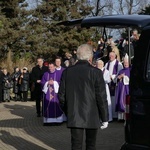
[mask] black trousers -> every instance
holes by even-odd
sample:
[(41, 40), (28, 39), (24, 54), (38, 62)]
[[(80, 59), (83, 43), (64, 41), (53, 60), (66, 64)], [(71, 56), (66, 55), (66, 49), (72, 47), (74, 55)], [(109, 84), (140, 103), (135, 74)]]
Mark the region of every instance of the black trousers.
[(38, 115), (42, 114), (41, 113), (41, 104), (42, 96), (42, 92), (41, 88), (37, 87), (36, 89), (35, 87), (35, 94), (36, 106), (36, 110)]
[(82, 150), (83, 138), (84, 132), (85, 130), (85, 135), (86, 137), (85, 136), (86, 141), (85, 139), (86, 145), (86, 150), (96, 150), (96, 140), (98, 129), (91, 129), (75, 128), (71, 128), (71, 150)]
[(22, 92), (23, 96), (23, 101), (27, 101), (28, 95), (28, 91), (24, 91)]

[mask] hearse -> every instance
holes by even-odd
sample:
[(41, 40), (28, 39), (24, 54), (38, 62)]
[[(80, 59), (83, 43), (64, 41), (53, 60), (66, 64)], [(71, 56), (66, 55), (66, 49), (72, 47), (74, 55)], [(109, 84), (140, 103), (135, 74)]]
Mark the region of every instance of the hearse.
[[(129, 85), (130, 89), (130, 94), (127, 96), (126, 101), (126, 118), (124, 126), (125, 132), (125, 141), (121, 147), (120, 145), (120, 150), (150, 150), (150, 15), (114, 15), (110, 16), (104, 16), (90, 17), (82, 19), (78, 19), (69, 21), (66, 21), (58, 23), (58, 25), (73, 26), (79, 26), (79, 25), (84, 28), (97, 27), (104, 27), (104, 32), (106, 27), (107, 28), (127, 28), (128, 30), (129, 38), (130, 40), (130, 30), (135, 28), (141, 31), (140, 37), (137, 45), (134, 50), (134, 57), (132, 63), (132, 67), (130, 75), (130, 81)], [(129, 54), (129, 60), (130, 58), (130, 52)]]

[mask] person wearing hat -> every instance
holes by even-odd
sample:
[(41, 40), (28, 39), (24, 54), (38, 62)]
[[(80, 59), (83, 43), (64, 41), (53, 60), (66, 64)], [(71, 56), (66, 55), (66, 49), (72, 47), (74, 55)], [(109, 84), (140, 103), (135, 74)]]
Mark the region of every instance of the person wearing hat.
[(26, 102), (28, 97), (29, 83), (29, 73), (27, 67), (23, 67), (22, 73), (20, 77), (20, 81), (19, 79), (20, 83), (20, 88), (22, 95), (22, 101)]
[(11, 84), (12, 86), (11, 82), (11, 78), (10, 74), (7, 69), (8, 68), (4, 68), (3, 71), (3, 101), (5, 102), (7, 102), (5, 101), (10, 102), (10, 94)]
[(114, 36), (109, 35), (108, 37), (107, 44), (110, 45), (114, 44), (113, 37)]
[(15, 95), (15, 99), (14, 97), (15, 101), (22, 99), (21, 98), (20, 89), (20, 85), (18, 84), (20, 75), (21, 75), (21, 71), (20, 71), (19, 67), (14, 67), (14, 71), (11, 76), (13, 83), (13, 92)]
[(131, 67), (129, 65), (129, 58), (127, 54), (126, 54), (124, 58), (123, 63), (124, 68), (120, 70), (117, 76), (117, 80), (116, 95), (116, 110), (118, 113), (118, 120), (120, 121), (125, 119), (124, 117), (125, 107), (125, 103), (126, 95), (130, 94), (129, 93), (129, 87), (130, 73)]

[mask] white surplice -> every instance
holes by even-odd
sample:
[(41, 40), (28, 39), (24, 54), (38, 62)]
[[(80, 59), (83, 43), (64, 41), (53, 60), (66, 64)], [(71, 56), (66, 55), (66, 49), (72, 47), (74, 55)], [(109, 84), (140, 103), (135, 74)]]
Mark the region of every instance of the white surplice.
[[(119, 61), (118, 63), (117, 74), (113, 74), (114, 65), (115, 65), (117, 60), (116, 59), (114, 60), (111, 62), (110, 61), (109, 69), (109, 71), (108, 69), (110, 76), (111, 74), (112, 80), (115, 84), (117, 79), (117, 77), (116, 79), (117, 75), (122, 68), (123, 70), (123, 66)], [(118, 118), (118, 115), (116, 111), (115, 112), (116, 106), (116, 101), (115, 96), (111, 96), (112, 111), (112, 117), (114, 118)], [(108, 63), (107, 64), (106, 62), (105, 67), (107, 70)]]
[(110, 75), (108, 70), (104, 68), (100, 69), (103, 71), (103, 75), (106, 87), (106, 91), (108, 104), (109, 120), (110, 121), (112, 121), (112, 107), (110, 93), (109, 89), (108, 84), (109, 83), (111, 82)]

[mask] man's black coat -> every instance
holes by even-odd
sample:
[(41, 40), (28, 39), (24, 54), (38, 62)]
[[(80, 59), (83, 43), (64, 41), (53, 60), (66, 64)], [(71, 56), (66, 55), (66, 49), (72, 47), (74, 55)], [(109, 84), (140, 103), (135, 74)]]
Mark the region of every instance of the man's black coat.
[(41, 80), (43, 75), (47, 70), (48, 72), (48, 67), (44, 66), (41, 67), (41, 69), (38, 65), (34, 67), (33, 67), (31, 75), (31, 81), (35, 83), (35, 87), (41, 89), (41, 87), (40, 83), (37, 83), (37, 80)]
[(101, 70), (94, 67), (90, 65), (88, 61), (79, 60), (75, 65), (68, 68), (63, 72), (59, 89), (58, 98), (59, 96), (60, 103), (66, 113), (67, 117), (67, 126), (69, 127), (86, 128), (92, 128), (94, 129), (99, 127), (100, 125), (100, 118), (102, 122), (107, 122), (108, 120), (108, 105), (106, 95), (105, 83), (103, 78), (103, 74)]

